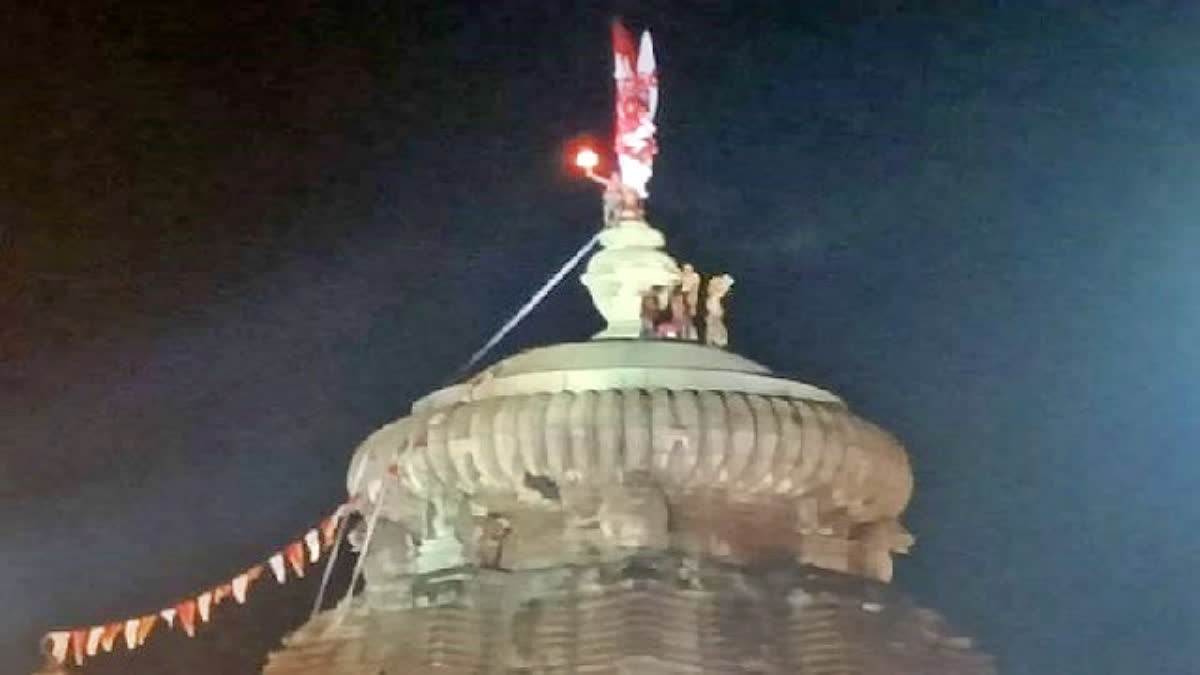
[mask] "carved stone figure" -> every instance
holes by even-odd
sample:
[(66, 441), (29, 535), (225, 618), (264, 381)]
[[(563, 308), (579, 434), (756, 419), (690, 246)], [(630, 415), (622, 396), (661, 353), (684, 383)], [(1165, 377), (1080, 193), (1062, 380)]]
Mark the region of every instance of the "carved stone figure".
[(641, 319), (642, 323), (641, 334), (641, 338), (651, 338), (656, 336), (656, 327), (659, 322), (661, 311), (658, 299), (659, 295), (657, 291), (653, 289), (642, 296)]
[(682, 294), (687, 315), (690, 321), (694, 321), (698, 311), (701, 277), (690, 263), (682, 263), (680, 271), (680, 293)]
[(692, 325), (687, 316), (684, 296), (676, 289), (669, 296), (666, 312), (662, 313), (655, 329), (656, 336), (665, 339), (687, 339), (690, 332), (688, 327)]
[(708, 345), (724, 348), (728, 345), (728, 331), (724, 321), (724, 312), (723, 301), (734, 283), (734, 279), (728, 273), (709, 278), (707, 285), (705, 297), (705, 340)]

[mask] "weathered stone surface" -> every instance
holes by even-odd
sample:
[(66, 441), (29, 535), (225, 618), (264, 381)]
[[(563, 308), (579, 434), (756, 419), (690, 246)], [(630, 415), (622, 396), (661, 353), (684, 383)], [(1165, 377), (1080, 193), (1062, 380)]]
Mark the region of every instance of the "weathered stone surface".
[(884, 585), (782, 561), (752, 567), (722, 564), (662, 553), (633, 553), (602, 564), (512, 572), (472, 568), (415, 577), (394, 605), (408, 605), (404, 610), (382, 611), (369, 608), (370, 590), (344, 607), (328, 611), (286, 641), (287, 649), (271, 657), (265, 675), (457, 673), (783, 673), (865, 675), (994, 674), (990, 660), (974, 651), (937, 616)]

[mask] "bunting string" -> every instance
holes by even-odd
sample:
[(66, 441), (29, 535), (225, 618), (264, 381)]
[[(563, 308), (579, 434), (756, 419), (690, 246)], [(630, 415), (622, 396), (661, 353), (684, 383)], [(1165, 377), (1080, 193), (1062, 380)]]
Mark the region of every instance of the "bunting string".
[(128, 650), (132, 651), (142, 646), (161, 622), (168, 631), (178, 626), (188, 637), (194, 637), (200, 624), (208, 623), (213, 617), (215, 608), (231, 597), (238, 605), (246, 603), (250, 587), (269, 569), (279, 584), (287, 582), (289, 569), (293, 578), (304, 578), (306, 567), (320, 561), (321, 557), (332, 552), (323, 583), (327, 582), (332, 566), (332, 559), (346, 530), (346, 524), (356, 499), (352, 499), (338, 508), (305, 534), (272, 555), (264, 562), (246, 569), (229, 580), (153, 613), (98, 625), (49, 631), (42, 640), (42, 651), (48, 660), (59, 666), (67, 665), (68, 661), (78, 667), (101, 652), (111, 653), (121, 637)]

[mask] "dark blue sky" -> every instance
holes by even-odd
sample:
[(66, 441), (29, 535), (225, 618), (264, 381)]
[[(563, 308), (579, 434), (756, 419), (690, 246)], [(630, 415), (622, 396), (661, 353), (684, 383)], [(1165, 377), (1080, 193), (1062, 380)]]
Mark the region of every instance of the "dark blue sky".
[[(58, 10), (4, 9), (6, 93), (0, 104), (0, 504), (4, 672), (22, 672), (35, 661), (36, 636), (54, 624), (88, 624), (147, 612), (236, 573), (303, 531), (341, 499), (345, 463), (357, 442), (446, 378), (598, 224), (598, 195), (561, 169), (562, 142), (578, 134), (606, 134), (611, 120), (606, 22), (615, 10), (656, 31), (662, 70), (661, 148), (650, 211), (678, 258), (738, 277), (730, 309), (734, 349), (798, 378), (831, 389), (907, 442), (919, 482), (908, 520), (919, 545), (899, 566), (897, 584), (978, 637), (1008, 673), (1192, 673), (1199, 659), (1200, 599), (1194, 587), (1200, 508), (1195, 440), (1200, 434), (1200, 228), (1200, 14), (1165, 3), (805, 3), (585, 3), (490, 3), (487, 12), (435, 2), (290, 2), (203, 8), (113, 3)], [(254, 672), (264, 652), (305, 615), (312, 583), (260, 588), (246, 608), (221, 612), (196, 641), (163, 635), (134, 656), (98, 660), (96, 672)], [(591, 335), (599, 324), (581, 287), (571, 280), (518, 329), (500, 352)]]

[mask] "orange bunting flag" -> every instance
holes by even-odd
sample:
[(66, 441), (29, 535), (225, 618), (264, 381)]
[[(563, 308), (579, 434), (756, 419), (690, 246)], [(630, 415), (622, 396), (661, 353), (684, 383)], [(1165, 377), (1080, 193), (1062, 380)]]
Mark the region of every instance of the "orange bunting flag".
[(167, 624), (168, 629), (173, 628), (176, 612), (176, 608), (168, 608), (161, 610), (159, 614)]
[(308, 552), (308, 562), (313, 563), (318, 562), (321, 552), (320, 534), (315, 528), (305, 534), (304, 538), (304, 542)]
[(199, 615), (202, 622), (207, 623), (210, 619), (213, 596), (212, 591), (205, 591), (198, 596), (196, 601)]
[(286, 558), (298, 578), (304, 578), (305, 553), (304, 544), (299, 540), (288, 545), (285, 551)]
[(105, 628), (104, 626), (94, 626), (88, 632), (86, 647), (86, 655), (90, 657), (96, 655), (99, 649), (100, 640), (103, 635)]
[(112, 651), (116, 638), (121, 634), (123, 627), (123, 622), (109, 624), (105, 627), (100, 639), (100, 647), (106, 654)]
[(70, 631), (53, 631), (46, 634), (43, 640), (43, 652), (54, 660), (55, 663), (61, 665), (66, 661), (67, 655), (71, 640), (71, 635)]
[(264, 566), (260, 564), (247, 570), (246, 574), (250, 582), (257, 581), (264, 573)]
[(327, 549), (333, 546), (337, 535), (339, 520), (340, 509), (335, 514), (325, 519), (319, 526), (321, 533), (323, 547)]
[(71, 649), (73, 653), (74, 661), (75, 665), (82, 666), (84, 661), (84, 657), (88, 633), (88, 629), (77, 629), (71, 632)]
[(182, 628), (189, 637), (194, 637), (195, 633), (195, 626), (196, 604), (195, 600), (189, 599), (176, 606), (177, 614)]
[(285, 571), (283, 554), (279, 553), (275, 553), (268, 561), (271, 569), (278, 583), (283, 584), (285, 580)]
[[(249, 572), (245, 572), (234, 578), (231, 583), (231, 591), (235, 601), (239, 604), (244, 604), (246, 600), (246, 596), (251, 577)], [(258, 568), (261, 572), (261, 568)]]
[(132, 650), (138, 646), (137, 637), (139, 619), (130, 619), (124, 622), (124, 636), (127, 649)]
[(158, 616), (154, 614), (149, 614), (138, 619), (137, 637), (137, 645), (143, 645), (148, 636), (153, 629), (157, 620)]

